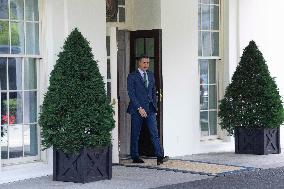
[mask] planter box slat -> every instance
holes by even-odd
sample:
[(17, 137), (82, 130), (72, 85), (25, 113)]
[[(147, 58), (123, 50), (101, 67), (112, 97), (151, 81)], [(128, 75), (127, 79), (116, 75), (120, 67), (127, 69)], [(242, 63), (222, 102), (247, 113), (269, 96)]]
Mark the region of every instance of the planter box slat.
[(280, 128), (252, 128), (248, 129), (248, 128), (237, 127), (236, 129), (235, 127), (235, 153), (240, 154), (255, 154), (262, 155), (273, 154), (277, 154), (281, 153), (280, 142)]

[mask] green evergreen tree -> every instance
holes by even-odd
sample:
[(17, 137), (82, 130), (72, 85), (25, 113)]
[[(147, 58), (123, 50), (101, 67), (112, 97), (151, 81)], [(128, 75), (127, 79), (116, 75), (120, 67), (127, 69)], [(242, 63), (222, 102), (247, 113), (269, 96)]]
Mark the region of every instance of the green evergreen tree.
[(235, 127), (258, 128), (260, 127), (265, 128), (273, 128), (278, 127), (284, 122), (282, 100), (275, 82), (274, 78), (271, 77), (267, 66), (262, 54), (259, 50), (254, 41), (250, 41), (249, 45), (245, 48), (239, 64), (232, 78), (232, 82), (226, 89), (224, 99), (221, 100), (219, 114), (221, 128), (226, 129), (232, 135)]
[(115, 124), (113, 117), (114, 111), (107, 97), (104, 84), (103, 79), (99, 71), (97, 63), (94, 59), (89, 43), (76, 28), (70, 34), (64, 44), (63, 51), (59, 53), (58, 59), (50, 77), (50, 85), (44, 99), (40, 116), (39, 123), (42, 128), (42, 143), (45, 148), (53, 147), (57, 150), (61, 150), (67, 153), (77, 153), (81, 148), (103, 147), (111, 144), (111, 135), (110, 131), (114, 128)]

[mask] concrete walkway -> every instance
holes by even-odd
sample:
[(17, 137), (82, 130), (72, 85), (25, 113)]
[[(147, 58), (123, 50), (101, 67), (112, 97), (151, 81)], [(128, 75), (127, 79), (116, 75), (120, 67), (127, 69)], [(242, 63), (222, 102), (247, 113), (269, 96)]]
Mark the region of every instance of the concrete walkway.
[[(247, 155), (235, 154), (232, 152), (225, 152), (223, 153), (214, 153), (194, 155), (179, 157), (174, 157), (180, 159), (223, 164), (259, 168), (252, 171), (248, 171), (232, 174), (227, 174), (223, 177), (215, 177), (204, 175), (195, 174), (161, 170), (134, 167), (114, 166), (113, 169), (113, 179), (89, 183), (87, 184), (81, 184), (58, 182), (52, 181), (52, 177), (50, 176), (27, 180), (6, 184), (0, 185), (0, 189), (68, 189), (75, 189), (79, 188), (86, 189), (92, 188), (105, 189), (136, 189), (155, 188), (159, 187), (164, 188), (187, 188), (191, 185), (193, 189), (199, 187), (203, 188), (216, 188), (211, 185), (215, 180), (215, 184), (222, 183), (230, 183), (225, 181), (234, 182), (231, 180), (236, 180), (236, 185), (239, 177), (241, 183), (245, 183), (241, 180), (248, 178), (251, 174), (251, 178), (256, 178), (255, 182), (265, 181), (266, 173), (270, 171), (272, 177), (275, 172), (282, 178), (281, 174), (282, 172), (284, 178), (284, 168), (265, 170), (259, 170), (262, 169), (275, 168), (284, 166), (284, 154), (273, 154), (261, 156), (259, 155)], [(244, 177), (245, 174), (250, 174), (247, 176)], [(220, 181), (216, 181), (216, 179), (221, 179)], [(242, 188), (250, 188), (247, 184), (247, 187)]]
[(187, 174), (178, 172), (168, 171), (164, 171), (152, 169), (144, 169), (131, 167), (117, 166), (113, 166), (113, 176), (112, 180), (106, 180), (84, 184), (79, 184), (67, 182), (58, 182), (53, 181), (51, 176), (32, 179), (12, 183), (8, 184), (4, 184), (0, 185), (0, 189), (79, 189), (77, 188), (84, 189), (140, 189), (153, 188), (161, 186), (180, 183), (209, 178), (209, 176), (194, 174)]

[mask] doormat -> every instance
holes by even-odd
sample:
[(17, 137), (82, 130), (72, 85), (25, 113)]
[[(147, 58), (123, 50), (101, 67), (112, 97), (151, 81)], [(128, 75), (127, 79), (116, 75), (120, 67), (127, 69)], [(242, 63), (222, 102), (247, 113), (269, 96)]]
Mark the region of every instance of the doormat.
[(122, 165), (128, 167), (135, 167), (153, 169), (179, 172), (196, 174), (212, 176), (224, 176), (227, 174), (237, 173), (238, 172), (247, 170), (252, 170), (256, 169), (252, 167), (236, 166), (234, 165), (218, 164), (206, 162), (194, 161), (190, 160), (170, 159), (166, 162), (158, 166), (156, 163), (156, 159), (142, 159), (146, 162), (141, 164), (132, 163), (132, 159), (122, 159), (119, 165)]

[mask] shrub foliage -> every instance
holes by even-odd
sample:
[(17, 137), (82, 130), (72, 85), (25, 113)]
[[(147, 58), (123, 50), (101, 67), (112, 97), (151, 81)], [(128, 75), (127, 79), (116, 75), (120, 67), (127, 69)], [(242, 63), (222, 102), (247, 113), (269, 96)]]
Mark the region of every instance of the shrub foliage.
[(39, 123), (42, 129), (42, 143), (45, 148), (53, 147), (57, 150), (61, 150), (67, 153), (75, 153), (83, 148), (102, 147), (111, 144), (111, 135), (110, 131), (114, 128), (113, 109), (106, 95), (104, 80), (99, 71), (97, 63), (94, 59), (89, 43), (76, 28), (70, 34), (64, 44), (63, 51), (59, 53), (58, 58), (50, 77), (50, 84), (45, 95), (39, 120)]
[(231, 84), (226, 89), (224, 99), (222, 99), (219, 107), (220, 109), (219, 114), (221, 127), (233, 135), (235, 127), (258, 128), (260, 127), (265, 128), (272, 128), (279, 127), (284, 121), (282, 100), (278, 89), (274, 79), (270, 75), (266, 62), (254, 41), (250, 41), (249, 45), (245, 48), (239, 64), (236, 69), (235, 73), (233, 75)]

